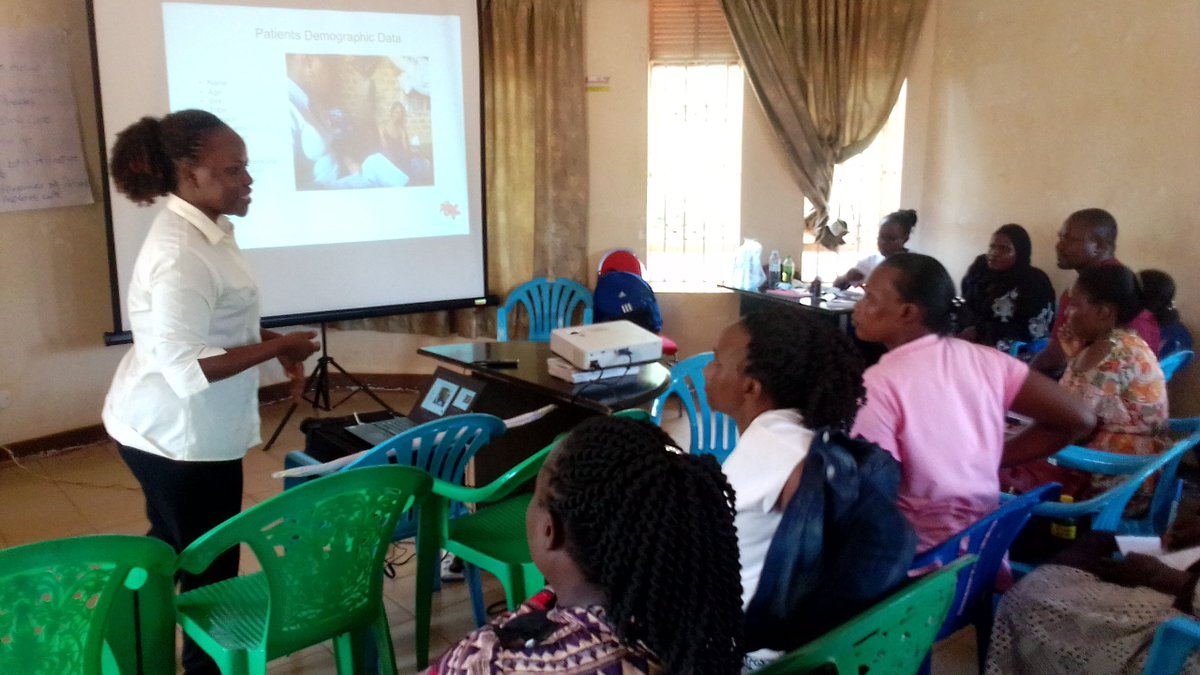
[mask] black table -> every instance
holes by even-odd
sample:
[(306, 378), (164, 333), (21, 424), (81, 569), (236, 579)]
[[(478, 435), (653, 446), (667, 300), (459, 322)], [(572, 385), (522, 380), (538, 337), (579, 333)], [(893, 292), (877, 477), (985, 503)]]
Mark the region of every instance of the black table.
[(745, 290), (723, 285), (719, 287), (735, 292), (739, 297), (741, 315), (765, 309), (785, 307), (805, 313), (812, 317), (830, 322), (844, 332), (849, 333), (851, 315), (854, 308), (838, 305), (830, 308), (829, 299), (823, 297), (814, 305), (812, 297), (791, 297), (754, 290)]
[[(421, 348), (418, 353), (470, 371), (473, 376), (488, 383), (476, 402), (474, 410), (506, 418), (554, 404), (558, 407), (545, 417), (531, 424), (513, 429), (481, 450), (475, 460), (476, 485), (485, 484), (546, 445), (584, 419), (640, 406), (651, 401), (668, 388), (670, 381), (669, 370), (659, 363), (641, 364), (638, 372), (624, 377), (579, 384), (569, 383), (549, 375), (546, 361), (552, 354), (548, 344), (519, 341), (438, 345)], [(482, 362), (516, 360), (516, 368), (487, 367)]]

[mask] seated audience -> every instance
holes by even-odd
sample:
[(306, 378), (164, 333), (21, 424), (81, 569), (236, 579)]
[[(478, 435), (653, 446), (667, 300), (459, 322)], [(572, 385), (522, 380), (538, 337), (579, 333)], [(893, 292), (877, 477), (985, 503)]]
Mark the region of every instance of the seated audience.
[[(1001, 352), (948, 336), (953, 323), (954, 284), (944, 267), (932, 257), (903, 252), (886, 259), (867, 280), (865, 297), (856, 305), (853, 316), (860, 339), (881, 343), (888, 349), (880, 361), (865, 372), (866, 402), (858, 412), (853, 431), (892, 454), (902, 464), (898, 505), (918, 534), (918, 552), (927, 550), (994, 510), (999, 503), (999, 466), (1044, 458), (1093, 428), (1095, 420), (1082, 401), (1021, 362)], [(1033, 418), (1034, 424), (1005, 442), (1005, 414), (1008, 409)]]
[(1158, 355), (1160, 359), (1178, 351), (1193, 349), (1193, 342), (1191, 334), (1181, 322), (1179, 314), (1174, 303), (1176, 288), (1173, 278), (1165, 272), (1158, 270), (1144, 270), (1138, 274), (1146, 306), (1160, 326), (1161, 344), (1158, 350)]
[(549, 585), (514, 613), (507, 613), (467, 636), (428, 670), (436, 675), (512, 672), (569, 672), (575, 674), (696, 673), (733, 674), (741, 667), (742, 618), (732, 491), (713, 457), (685, 455), (664, 432), (651, 424), (610, 417), (595, 417), (582, 422), (551, 452), (539, 474), (525, 521), (533, 561)]
[(1025, 229), (1018, 224), (1007, 224), (996, 230), (991, 237), (987, 253), (977, 257), (963, 278), (961, 290), (965, 300), (965, 316), (960, 316), (961, 338), (1008, 352), (1015, 341), (1030, 343), (1048, 336), (1054, 316), (1054, 289), (1045, 273), (1031, 264), (1031, 241)]
[[(1165, 449), (1171, 442), (1167, 435), (1168, 407), (1166, 384), (1155, 353), (1128, 325), (1143, 309), (1140, 290), (1135, 273), (1123, 266), (1100, 266), (1082, 270), (1071, 290), (1066, 327), (1075, 338), (1080, 351), (1069, 355), (1068, 366), (1060, 381), (1063, 388), (1081, 396), (1096, 415), (1098, 424), (1093, 434), (1080, 442), (1085, 446), (1103, 451), (1128, 455), (1154, 455)], [(1005, 477), (1004, 482), (1016, 489), (1027, 490), (1045, 482), (1060, 482), (1065, 492), (1078, 499), (1086, 499), (1122, 481), (1124, 477), (1092, 475), (1039, 463), (1015, 467)], [(1131, 504), (1130, 513), (1138, 513), (1148, 506), (1148, 493), (1153, 490), (1152, 481), (1147, 481), (1141, 504)]]
[(740, 556), (743, 606), (748, 605), (758, 585), (764, 559), (783, 512), (799, 484), (799, 469), (813, 440), (813, 429), (822, 427), (847, 428), (852, 422), (863, 393), (861, 359), (847, 337), (831, 327), (792, 311), (755, 312), (726, 327), (720, 334), (713, 359), (704, 372), (707, 400), (712, 409), (731, 416), (740, 432), (737, 445), (721, 467), (736, 494), (736, 524)]
[(877, 243), (878, 252), (861, 260), (851, 269), (834, 280), (833, 284), (836, 288), (844, 290), (852, 286), (860, 285), (867, 279), (878, 264), (890, 256), (907, 250), (905, 246), (918, 220), (917, 211), (910, 209), (892, 212), (881, 220), (878, 230)]
[[(1104, 209), (1090, 208), (1071, 213), (1059, 230), (1056, 248), (1058, 268), (1080, 271), (1091, 267), (1122, 264), (1115, 257), (1116, 242), (1118, 230), (1116, 220)], [(1060, 299), (1048, 346), (1034, 357), (1030, 364), (1035, 370), (1057, 377), (1066, 366), (1067, 354), (1078, 352), (1076, 341), (1066, 326), (1066, 313), (1069, 302), (1069, 291), (1064, 291)], [(1157, 323), (1148, 311), (1143, 311), (1130, 323), (1130, 328), (1140, 335), (1147, 344), (1157, 351), (1161, 338)]]
[[(1087, 673), (1091, 675), (1133, 675), (1142, 673), (1154, 633), (1163, 622), (1179, 616), (1197, 618), (1197, 581), (1200, 576), (1200, 563), (1185, 570), (1176, 569), (1149, 555), (1130, 553), (1118, 562), (1111, 557), (1117, 548), (1111, 534), (1097, 533), (1083, 540), (1050, 563), (1037, 568), (1003, 595), (997, 611), (987, 657), (986, 674), (1033, 673), (1048, 675)], [(1176, 550), (1200, 544), (1200, 517), (1181, 515), (1163, 538), (1163, 549)], [(1193, 654), (1183, 672), (1197, 673), (1200, 659)]]

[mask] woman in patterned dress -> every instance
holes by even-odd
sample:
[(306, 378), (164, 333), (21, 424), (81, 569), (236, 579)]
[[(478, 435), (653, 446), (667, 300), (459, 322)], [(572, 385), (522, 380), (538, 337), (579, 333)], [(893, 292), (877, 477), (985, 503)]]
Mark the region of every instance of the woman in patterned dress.
[(734, 494), (713, 457), (683, 454), (666, 434), (652, 424), (611, 417), (598, 417), (584, 421), (552, 451), (537, 478), (526, 521), (531, 557), (549, 585), (514, 613), (506, 613), (466, 637), (429, 668), (432, 675), (507, 673), (558, 673), (618, 675), (684, 673), (733, 675), (741, 670), (742, 618), (739, 558), (734, 522)]
[[(1143, 309), (1140, 287), (1135, 274), (1123, 265), (1093, 267), (1081, 270), (1073, 288), (1067, 312), (1067, 327), (1079, 338), (1081, 346), (1077, 352), (1069, 355), (1068, 367), (1060, 381), (1061, 386), (1082, 396), (1099, 420), (1095, 432), (1080, 444), (1090, 448), (1124, 455), (1153, 455), (1161, 452), (1171, 443), (1167, 434), (1168, 404), (1165, 380), (1154, 351), (1140, 336), (1125, 327)], [(1057, 468), (1041, 462), (1014, 468), (1002, 475), (1003, 482), (1022, 491), (1046, 482), (1059, 482), (1075, 499), (1086, 499), (1122, 481), (1123, 477), (1096, 476), (1082, 472)], [(1137, 515), (1148, 506), (1148, 495), (1153, 489), (1153, 481), (1148, 481), (1127, 510), (1128, 515)]]

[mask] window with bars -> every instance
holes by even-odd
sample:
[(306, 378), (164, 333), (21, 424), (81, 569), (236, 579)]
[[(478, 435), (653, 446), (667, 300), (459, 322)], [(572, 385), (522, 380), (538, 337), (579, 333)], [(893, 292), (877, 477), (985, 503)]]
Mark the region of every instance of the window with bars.
[(717, 0), (652, 0), (649, 94), (647, 218), (647, 278), (657, 286), (699, 290), (724, 280), (740, 237), (741, 158), (743, 78), (732, 38)]
[(830, 218), (843, 220), (849, 226), (849, 233), (838, 251), (830, 251), (816, 244), (810, 234), (805, 236), (806, 245), (800, 264), (802, 278), (807, 280), (817, 276), (828, 282), (850, 269), (860, 260), (878, 252), (876, 242), (879, 221), (889, 213), (906, 207), (900, 204), (901, 174), (905, 120), (906, 85), (904, 85), (886, 124), (869, 146), (863, 152), (835, 167), (830, 203)]

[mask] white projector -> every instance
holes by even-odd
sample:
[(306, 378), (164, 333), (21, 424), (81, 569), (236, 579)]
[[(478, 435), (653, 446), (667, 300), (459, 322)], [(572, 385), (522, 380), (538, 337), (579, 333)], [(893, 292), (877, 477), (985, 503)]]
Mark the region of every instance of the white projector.
[(662, 357), (662, 338), (629, 321), (621, 320), (581, 326), (559, 328), (551, 332), (550, 347), (553, 352), (580, 370), (588, 370), (655, 361)]

